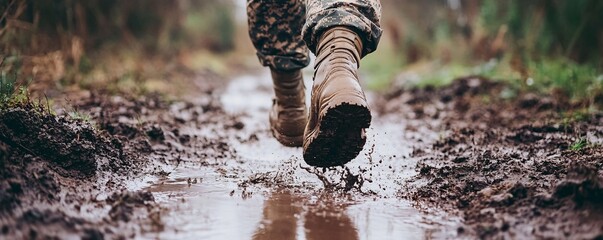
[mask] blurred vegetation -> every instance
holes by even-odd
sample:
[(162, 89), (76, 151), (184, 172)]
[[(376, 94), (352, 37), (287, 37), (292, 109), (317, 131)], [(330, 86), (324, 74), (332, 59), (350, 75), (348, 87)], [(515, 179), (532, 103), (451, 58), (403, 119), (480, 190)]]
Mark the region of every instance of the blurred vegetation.
[(517, 54), (528, 58), (557, 57), (565, 56), (579, 63), (592, 62), (601, 63), (600, 57), (603, 53), (603, 2), (596, 0), (537, 0), (533, 1), (511, 0), (506, 1), (486, 0), (431, 0), (427, 1), (405, 0), (383, 0), (384, 10), (383, 26), (394, 48), (403, 54), (406, 62), (411, 63), (424, 58), (436, 58), (446, 61), (463, 59), (488, 60), (492, 58), (501, 58), (506, 54)]
[[(68, 87), (75, 84), (85, 88), (97, 88), (101, 86), (108, 90), (131, 91), (141, 93), (146, 92), (144, 84), (148, 79), (166, 77), (165, 69), (181, 68), (182, 64), (177, 59), (183, 54), (188, 54), (191, 49), (203, 49), (211, 53), (220, 54), (231, 50), (234, 45), (235, 26), (231, 1), (217, 0), (205, 0), (201, 1), (187, 0), (164, 1), (160, 0), (130, 0), (126, 1), (110, 0), (0, 0), (0, 57), (4, 59), (19, 59), (18, 66), (7, 60), (1, 67), (4, 92), (24, 86), (35, 92)], [(3, 83), (10, 76), (19, 78), (11, 80), (12, 85)]]
[(2, 28), (0, 45), (4, 53), (32, 55), (40, 52), (73, 48), (73, 44), (80, 44), (85, 49), (96, 48), (103, 44), (114, 43), (139, 45), (150, 51), (157, 50), (163, 51), (180, 49), (184, 47), (204, 47), (216, 51), (226, 51), (233, 47), (233, 21), (231, 7), (228, 1), (211, 0), (195, 1), (185, 0), (173, 1), (151, 0), (131, 0), (127, 1), (109, 0), (88, 0), (84, 1), (70, 0), (61, 1), (49, 0), (4, 0), (0, 8), (3, 17), (0, 21)]
[[(53, 96), (49, 89), (70, 90), (74, 84), (83, 89), (103, 89), (108, 91), (141, 93), (172, 87), (177, 74), (184, 74), (189, 81), (199, 68), (210, 68), (218, 72), (234, 71), (219, 56), (227, 56), (241, 40), (251, 47), (245, 33), (238, 26), (247, 24), (235, 17), (235, 2), (231, 0), (62, 0), (0, 0), (0, 49), (1, 97), (22, 87)], [(384, 37), (378, 50), (364, 59), (362, 69), (369, 86), (374, 89), (387, 89), (390, 85), (407, 86), (443, 85), (460, 76), (477, 75), (508, 81), (518, 91), (556, 92), (576, 101), (599, 103), (603, 101), (603, 1), (597, 0), (404, 0), (382, 0)], [(255, 67), (259, 65), (252, 54), (248, 54), (254, 61)]]
[(367, 84), (374, 89), (382, 89), (390, 85), (393, 79), (395, 84), (421, 86), (446, 84), (456, 77), (467, 75), (481, 75), (493, 78), (508, 80), (525, 90), (552, 91), (559, 91), (578, 101), (587, 100), (602, 101), (603, 53), (603, 1), (595, 0), (536, 0), (532, 1), (512, 0), (503, 1), (489, 0), (383, 0), (383, 16), (382, 25), (385, 31), (381, 46), (376, 53), (367, 57), (363, 66), (367, 74), (374, 76), (374, 80)]
[(15, 85), (17, 77), (17, 73), (13, 71), (3, 71), (1, 72), (0, 73), (0, 102), (5, 100), (9, 98), (13, 95), (15, 89)]

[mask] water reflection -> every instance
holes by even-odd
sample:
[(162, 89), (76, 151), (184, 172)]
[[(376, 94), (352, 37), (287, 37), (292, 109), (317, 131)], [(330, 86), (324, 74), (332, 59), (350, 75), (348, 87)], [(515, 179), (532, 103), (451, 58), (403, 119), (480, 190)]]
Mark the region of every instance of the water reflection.
[[(149, 232), (142, 238), (155, 239), (279, 239), (377, 239), (381, 240), (392, 239), (426, 239), (451, 236), (449, 231), (455, 230), (455, 223), (447, 219), (427, 219), (407, 202), (396, 198), (383, 198), (352, 195), (323, 190), (319, 191), (295, 188), (291, 189), (276, 189), (265, 191), (265, 196), (260, 189), (250, 190), (256, 194), (248, 195), (238, 188), (236, 183), (221, 180), (216, 173), (207, 172), (202, 169), (181, 169), (147, 189), (154, 193), (156, 199), (167, 211), (161, 217), (166, 226), (164, 231), (156, 233)], [(188, 179), (199, 179), (203, 175), (203, 183), (188, 184)]]
[(349, 217), (346, 213), (347, 207), (338, 208), (333, 206), (331, 202), (326, 202), (325, 205), (319, 205), (311, 207), (305, 216), (305, 222), (304, 226), (307, 239), (358, 239), (358, 235), (357, 230)]
[(253, 239), (259, 240), (276, 239), (281, 239), (285, 240), (296, 239), (297, 218), (301, 212), (301, 207), (293, 204), (295, 200), (291, 194), (276, 194), (265, 201), (263, 211), (262, 219), (258, 227), (253, 236)]
[(349, 216), (346, 213), (347, 209), (347, 205), (339, 205), (329, 199), (329, 196), (323, 196), (317, 199), (313, 203), (309, 202), (307, 196), (303, 197), (292, 194), (288, 191), (280, 191), (272, 194), (264, 203), (262, 220), (259, 225), (253, 236), (254, 240), (282, 239), (286, 240), (293, 239), (348, 239), (353, 240), (359, 238), (357, 230)]

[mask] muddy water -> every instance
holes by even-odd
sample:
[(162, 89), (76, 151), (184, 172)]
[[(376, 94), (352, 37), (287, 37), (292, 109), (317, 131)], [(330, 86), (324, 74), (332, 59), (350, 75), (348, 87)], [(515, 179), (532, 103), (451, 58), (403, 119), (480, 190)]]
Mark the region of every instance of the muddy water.
[[(426, 141), (438, 135), (426, 132), (420, 136), (407, 136), (402, 133), (408, 123), (397, 119), (386, 119), (375, 116), (371, 128), (368, 132), (369, 139), (363, 152), (345, 168), (317, 169), (307, 166), (301, 158), (301, 148), (285, 148), (271, 137), (268, 128), (267, 113), (271, 103), (271, 85), (267, 72), (259, 75), (242, 76), (232, 80), (221, 96), (221, 103), (228, 114), (238, 117), (243, 124), (243, 128), (228, 135), (228, 144), (236, 150), (236, 156), (217, 166), (199, 166), (190, 161), (170, 170), (171, 174), (148, 188), (165, 209), (162, 217), (165, 223), (165, 232), (146, 234), (146, 238), (177, 239), (419, 239), (445, 237), (453, 237), (459, 221), (438, 212), (418, 211), (410, 202), (396, 198), (397, 192), (404, 191), (403, 182), (414, 175), (416, 161), (409, 156), (418, 140)], [(212, 134), (203, 129), (189, 129), (197, 135)]]

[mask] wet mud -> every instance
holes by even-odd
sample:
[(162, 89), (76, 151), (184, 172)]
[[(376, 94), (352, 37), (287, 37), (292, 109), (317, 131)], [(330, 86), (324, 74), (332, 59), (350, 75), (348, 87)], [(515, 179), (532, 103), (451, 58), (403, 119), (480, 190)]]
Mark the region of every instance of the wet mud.
[(81, 115), (87, 120), (53, 116), (42, 108), (30, 105), (3, 109), (0, 116), (0, 161), (2, 165), (0, 181), (0, 238), (58, 238), (79, 237), (84, 239), (123, 238), (162, 239), (356, 239), (496, 238), (600, 238), (603, 231), (602, 191), (603, 119), (602, 114), (571, 115), (578, 107), (561, 97), (520, 93), (512, 98), (507, 97), (510, 86), (478, 77), (461, 78), (444, 88), (398, 89), (386, 94), (368, 93), (374, 115), (366, 146), (359, 156), (344, 167), (316, 168), (308, 166), (301, 157), (301, 148), (285, 148), (270, 136), (268, 114), (272, 96), (269, 74), (263, 71), (228, 80), (204, 75), (192, 79), (190, 92), (177, 97), (152, 94), (145, 96), (117, 96), (101, 92), (86, 92), (71, 96), (65, 104), (58, 103), (54, 110), (58, 116)]
[[(152, 195), (138, 202), (144, 194), (133, 189), (127, 190), (125, 177), (132, 171), (139, 171), (145, 166), (140, 161), (141, 153), (127, 150), (119, 139), (95, 129), (90, 123), (52, 115), (47, 108), (29, 103), (20, 103), (0, 111), (0, 222), (1, 228), (0, 239), (43, 239), (80, 237), (84, 239), (102, 239), (107, 236), (120, 237), (131, 237), (140, 231), (138, 224), (127, 227), (122, 226), (122, 222), (127, 222), (136, 215), (146, 218), (157, 207), (153, 205)], [(134, 214), (134, 209), (149, 210), (139, 214)], [(157, 223), (143, 224), (150, 226)]]
[[(389, 131), (401, 125), (382, 118), (375, 128), (368, 130), (373, 134), (384, 135), (382, 142), (370, 141), (368, 146), (355, 161), (345, 167), (329, 168), (314, 168), (307, 165), (301, 157), (301, 148), (285, 148), (271, 136), (268, 124), (268, 113), (272, 96), (269, 74), (262, 72), (257, 75), (244, 75), (231, 80), (223, 89), (215, 92), (220, 108), (215, 112), (215, 117), (194, 118), (180, 124), (178, 132), (191, 135), (190, 141), (182, 146), (185, 152), (203, 152), (201, 157), (183, 155), (180, 163), (171, 170), (169, 174), (148, 188), (164, 208), (172, 210), (162, 216), (166, 223), (165, 231), (144, 235), (149, 238), (174, 239), (201, 237), (207, 239), (305, 239), (322, 239), (326, 237), (336, 239), (396, 239), (401, 237), (416, 239), (454, 234), (459, 218), (449, 217), (443, 212), (434, 211), (431, 215), (418, 211), (410, 201), (398, 198), (396, 194), (401, 185), (395, 184), (414, 175), (412, 159), (408, 158), (411, 152), (411, 147), (395, 147), (400, 137), (407, 137)], [(201, 148), (194, 148), (205, 143), (219, 142), (225, 145), (221, 150), (226, 154), (212, 155), (211, 145)], [(171, 113), (173, 117), (195, 115), (188, 113), (198, 111), (198, 105), (188, 109), (180, 109)], [(395, 164), (396, 160), (404, 160), (403, 164)], [(203, 127), (199, 127), (197, 121), (203, 121)]]
[(400, 196), (421, 203), (426, 203), (425, 207), (437, 207), (459, 212), (467, 226), (458, 228), (459, 235), (476, 236), (482, 238), (552, 238), (595, 239), (603, 237), (603, 217), (601, 196), (603, 177), (601, 170), (603, 163), (603, 115), (599, 112), (580, 116), (576, 119), (575, 107), (562, 98), (544, 95), (522, 94), (512, 99), (504, 99), (504, 92), (509, 91), (509, 87), (483, 78), (471, 77), (456, 80), (450, 87), (442, 89), (431, 89), (397, 92), (385, 98), (386, 107), (380, 111), (387, 115), (399, 114), (407, 118), (426, 118), (441, 122), (432, 129), (439, 132), (441, 137), (428, 148), (415, 150), (412, 155), (418, 159), (417, 170), (419, 174), (407, 182), (407, 189), (400, 192)]

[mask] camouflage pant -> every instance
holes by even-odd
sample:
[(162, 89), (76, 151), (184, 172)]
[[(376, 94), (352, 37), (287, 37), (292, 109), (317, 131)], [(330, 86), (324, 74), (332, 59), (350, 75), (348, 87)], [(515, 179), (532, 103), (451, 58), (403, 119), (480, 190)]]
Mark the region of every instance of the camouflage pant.
[(308, 48), (313, 52), (322, 32), (334, 26), (343, 26), (351, 28), (359, 34), (363, 40), (363, 56), (375, 50), (378, 44), (382, 31), (380, 27), (381, 5), (379, 0), (247, 0), (247, 7), (249, 34), (254, 45), (261, 63), (273, 69), (283, 71), (301, 69), (309, 64)]

